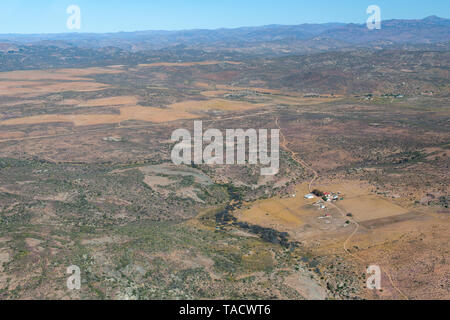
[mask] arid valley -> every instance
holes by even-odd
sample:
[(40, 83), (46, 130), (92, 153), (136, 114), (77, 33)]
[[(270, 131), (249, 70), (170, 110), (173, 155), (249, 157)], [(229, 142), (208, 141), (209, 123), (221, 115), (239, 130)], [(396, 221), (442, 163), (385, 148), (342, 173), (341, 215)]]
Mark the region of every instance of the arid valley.
[[(0, 47), (0, 299), (9, 299), (391, 299), (450, 299), (449, 236), (450, 75), (449, 20), (435, 17), (422, 23), (447, 29), (441, 40), (426, 39), (421, 43), (388, 43), (350, 44), (335, 36), (336, 42), (308, 39), (291, 43), (255, 41), (242, 44), (223, 42), (174, 43), (169, 49), (146, 47), (148, 43), (136, 41), (139, 50), (127, 50), (128, 43), (106, 39), (104, 47), (84, 46), (53, 39), (29, 44), (6, 41)], [(203, 129), (280, 129), (280, 169), (276, 176), (260, 176), (260, 165), (173, 165), (171, 132), (182, 127), (192, 132), (195, 119), (203, 121)], [(82, 277), (80, 290), (66, 290), (67, 266), (80, 266)], [(381, 290), (367, 289), (367, 268), (373, 264), (381, 268)]]

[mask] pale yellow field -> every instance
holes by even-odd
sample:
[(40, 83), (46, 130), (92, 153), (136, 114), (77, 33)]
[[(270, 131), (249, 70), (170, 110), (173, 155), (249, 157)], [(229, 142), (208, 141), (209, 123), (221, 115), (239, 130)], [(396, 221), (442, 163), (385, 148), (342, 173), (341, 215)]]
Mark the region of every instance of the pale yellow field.
[(73, 99), (65, 99), (56, 103), (60, 105), (69, 105), (83, 107), (99, 107), (106, 106), (104, 107), (117, 106), (135, 106), (138, 102), (138, 98), (134, 96), (116, 96), (118, 97), (113, 97), (94, 99), (89, 100)]
[(4, 132), (4, 131), (0, 133), (0, 137), (3, 139), (14, 139), (21, 138), (25, 136), (25, 133), (20, 131), (16, 131)]
[(190, 119), (195, 118), (198, 116), (186, 112), (149, 107), (135, 106), (120, 107), (120, 114), (90, 114), (68, 115), (63, 115), (59, 114), (35, 116), (11, 119), (0, 122), (1, 125), (37, 124), (43, 123), (71, 122), (76, 126), (80, 126), (102, 124), (109, 124), (118, 123), (129, 120), (139, 120), (157, 123), (167, 122), (182, 119)]
[(81, 102), (77, 100), (66, 101), (66, 104), (73, 104), (87, 107), (100, 106), (118, 106), (123, 105), (123, 107), (119, 107), (120, 114), (81, 114), (69, 115), (55, 114), (34, 116), (4, 120), (0, 124), (5, 125), (32, 124), (66, 122), (72, 122), (76, 126), (100, 124), (107, 124), (118, 123), (129, 120), (139, 120), (158, 123), (186, 119), (198, 118), (198, 115), (191, 113), (211, 110), (232, 111), (238, 111), (249, 110), (265, 106), (262, 104), (255, 104), (243, 102), (235, 102), (219, 99), (215, 99), (204, 101), (186, 101), (169, 105), (167, 109), (149, 107), (137, 106), (137, 98), (132, 96), (123, 96), (121, 97), (116, 97), (97, 99)]
[(0, 108), (2, 108), (19, 105), (25, 104), (30, 105), (45, 103), (45, 101), (43, 100), (27, 100), (25, 101), (22, 99), (14, 101), (10, 101), (3, 103), (0, 104)]
[(99, 74), (116, 74), (124, 72), (116, 68), (86, 68), (84, 69), (65, 69), (37, 70), (4, 72), (0, 72), (0, 96), (9, 96), (30, 97), (37, 96), (48, 93), (54, 93), (66, 91), (78, 91), (82, 92), (99, 90), (109, 87), (109, 85), (97, 83), (91, 79), (85, 77), (90, 75)]
[(218, 89), (229, 90), (236, 90), (240, 91), (245, 90), (252, 90), (258, 92), (272, 94), (281, 94), (284, 92), (283, 91), (275, 89), (260, 88), (242, 87), (238, 87), (226, 85), (216, 85), (217, 90)]
[(164, 62), (158, 63), (144, 64), (140, 64), (137, 66), (142, 67), (161, 67), (159, 66), (168, 67), (184, 67), (199, 66), (210, 65), (214, 65), (222, 63), (233, 64), (241, 64), (240, 62), (226, 61), (204, 61), (202, 62), (178, 62), (174, 63)]
[(303, 97), (305, 95), (294, 92), (284, 92), (280, 90), (263, 88), (255, 87), (237, 87), (225, 85), (216, 85), (212, 86), (206, 83), (198, 82), (197, 81), (196, 86), (201, 88), (208, 89), (208, 90), (201, 92), (202, 95), (208, 97), (215, 97), (234, 92), (239, 91), (249, 91), (261, 94), (266, 94), (265, 98), (271, 99), (273, 103), (286, 103), (296, 105), (315, 105), (340, 99), (343, 96), (335, 95), (333, 96), (329, 95), (325, 95), (320, 97)]
[(313, 209), (309, 210), (309, 209), (304, 208), (318, 200), (308, 200), (304, 199), (304, 195), (307, 193), (307, 184), (303, 185), (299, 185), (296, 190), (297, 193), (295, 198), (275, 198), (257, 201), (248, 209), (238, 213), (238, 217), (240, 221), (246, 222), (268, 227), (282, 227), (282, 229), (295, 229), (302, 225), (304, 222), (302, 218), (311, 214)]
[(82, 77), (95, 74), (115, 74), (124, 72), (115, 68), (108, 68), (92, 67), (94, 68), (74, 69), (63, 69), (41, 70), (12, 71), (8, 72), (0, 72), (0, 80), (19, 81), (39, 81), (56, 80), (75, 81), (92, 80)]
[[(296, 197), (276, 198), (258, 201), (251, 205), (250, 209), (244, 210), (238, 213), (239, 220), (264, 226), (277, 227), (284, 229), (294, 229), (302, 224), (306, 217), (312, 214), (323, 214), (314, 207), (310, 206), (319, 199), (305, 200), (304, 195), (308, 193), (307, 185), (303, 184), (296, 187)], [(400, 215), (408, 213), (409, 210), (378, 196), (371, 194), (367, 186), (357, 182), (346, 182), (338, 184), (332, 184), (313, 186), (325, 192), (341, 192), (344, 197), (344, 201), (339, 201), (335, 203), (339, 208), (348, 213), (352, 213), (355, 219), (360, 222)]]
[(321, 98), (323, 97), (317, 98), (306, 98), (300, 97), (284, 96), (280, 95), (278, 96), (272, 96), (273, 101), (277, 103), (285, 103), (289, 104), (305, 106), (310, 105), (315, 105), (319, 104), (333, 101), (338, 99), (337, 97)]
[(83, 102), (78, 105), (81, 106), (90, 107), (99, 106), (109, 106), (130, 105), (135, 105), (138, 103), (138, 99), (136, 97), (132, 96), (120, 96), (116, 97), (110, 97), (106, 98), (94, 99)]
[(238, 102), (221, 99), (211, 99), (213, 100), (197, 101), (186, 101), (178, 103), (173, 104), (169, 106), (171, 109), (179, 111), (200, 111), (211, 110), (232, 111), (236, 111), (249, 110), (259, 108), (264, 106), (264, 104), (256, 104), (245, 102)]
[(202, 95), (206, 97), (212, 97), (221, 96), (227, 93), (229, 93), (229, 91), (225, 90), (211, 90), (209, 91), (205, 91), (201, 92)]
[(49, 93), (55, 93), (67, 91), (75, 91), (84, 92), (95, 91), (107, 88), (109, 85), (98, 83), (91, 81), (83, 81), (61, 82), (42, 82), (20, 81), (0, 81), (0, 96), (33, 97)]
[(268, 226), (283, 225), (292, 227), (296, 227), (302, 225), (302, 221), (298, 215), (291, 211), (287, 209), (282, 207), (275, 209), (275, 207), (280, 204), (274, 200), (261, 204), (256, 204), (249, 209), (245, 211), (239, 216), (239, 220), (241, 221), (263, 226)]
[(409, 212), (408, 210), (401, 207), (377, 196), (373, 195), (365, 195), (358, 197), (352, 197), (346, 198), (346, 200), (339, 203), (340, 207), (346, 210), (347, 212), (352, 213), (356, 220), (361, 222), (371, 220), (389, 217), (404, 214)]
[(336, 192), (340, 191), (344, 196), (346, 200), (337, 202), (337, 205), (348, 213), (352, 213), (356, 220), (360, 222), (383, 218), (405, 214), (409, 212), (409, 210), (371, 193), (368, 185), (356, 182), (344, 182), (342, 183), (330, 184), (317, 186), (319, 187), (317, 188), (325, 191), (332, 191)]

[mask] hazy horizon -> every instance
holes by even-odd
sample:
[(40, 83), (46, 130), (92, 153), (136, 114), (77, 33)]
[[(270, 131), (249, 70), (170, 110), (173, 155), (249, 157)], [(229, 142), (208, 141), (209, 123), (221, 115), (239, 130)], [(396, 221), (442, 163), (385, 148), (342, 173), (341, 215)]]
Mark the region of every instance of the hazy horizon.
[[(101, 32), (88, 32), (78, 31), (47, 33), (0, 33), (0, 35), (32, 36), (53, 35), (81, 35), (98, 34), (102, 35), (107, 34), (128, 33), (151, 32), (163, 32), (172, 33), (188, 31), (196, 31), (203, 30), (207, 31), (228, 30), (240, 29), (249, 28), (261, 28), (273, 26), (288, 27), (294, 26), (309, 25), (343, 24), (342, 25), (350, 24), (363, 25), (366, 22), (358, 23), (351, 22), (329, 21), (331, 22), (315, 23), (285, 24), (277, 24), (255, 25), (246, 25), (234, 27), (206, 28), (178, 29), (171, 30), (159, 29), (148, 29), (125, 31)], [(414, 19), (404, 19), (400, 18), (396, 19), (382, 19), (383, 22), (394, 20), (407, 20), (411, 21), (418, 20), (423, 20), (430, 17), (437, 17), (437, 18), (450, 20), (450, 18), (437, 15), (430, 15), (425, 17)]]
[[(437, 0), (432, 4), (425, 2), (417, 3), (401, 0), (394, 2), (385, 0), (373, 1), (361, 1), (343, 0), (338, 3), (328, 0), (317, 3), (310, 3), (306, 1), (281, 0), (274, 3), (268, 0), (256, 1), (244, 1), (230, 0), (213, 3), (209, 1), (199, 0), (188, 3), (177, 0), (147, 2), (139, 0), (130, 0), (125, 3), (118, 1), (96, 1), (95, 3), (84, 0), (68, 1), (41, 0), (30, 3), (20, 0), (0, 4), (0, 34), (20, 34), (27, 35), (40, 34), (81, 33), (107, 33), (153, 31), (213, 30), (274, 25), (290, 25), (336, 23), (349, 23), (364, 24), (368, 18), (367, 7), (374, 4), (380, 7), (382, 20), (403, 19), (407, 20), (420, 19), (434, 15), (446, 18), (450, 17), (450, 2)], [(69, 30), (65, 24), (69, 16), (66, 9), (71, 5), (77, 5), (81, 11), (81, 26), (79, 30)]]

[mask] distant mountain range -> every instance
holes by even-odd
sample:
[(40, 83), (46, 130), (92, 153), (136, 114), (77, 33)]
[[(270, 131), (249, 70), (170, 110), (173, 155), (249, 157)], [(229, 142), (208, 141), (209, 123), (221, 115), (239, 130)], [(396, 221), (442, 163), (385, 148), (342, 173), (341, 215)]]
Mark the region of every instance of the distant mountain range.
[(259, 27), (248, 27), (231, 29), (170, 31), (148, 31), (99, 34), (75, 33), (31, 35), (20, 35), (16, 34), (0, 35), (0, 71), (70, 67), (82, 67), (120, 64), (131, 65), (167, 61), (233, 60), (244, 61), (251, 61), (257, 58), (271, 58), (309, 54), (314, 53), (341, 52), (358, 50), (421, 51), (450, 52), (450, 20), (432, 16), (421, 20), (389, 20), (383, 22), (381, 30), (369, 30), (365, 24), (346, 24), (338, 23), (316, 24), (306, 24), (294, 26), (274, 25)]
[(272, 52), (295, 52), (324, 51), (356, 46), (363, 47), (382, 47), (400, 45), (436, 44), (450, 42), (450, 19), (431, 16), (421, 20), (388, 20), (383, 22), (381, 30), (369, 30), (365, 24), (348, 24), (338, 23), (316, 24), (305, 24), (292, 26), (278, 25), (271, 25), (259, 27), (245, 27), (233, 29), (201, 30), (169, 31), (145, 31), (98, 34), (82, 33), (74, 33), (31, 35), (8, 34), (0, 35), (0, 51), (15, 51), (19, 45), (33, 45), (54, 46), (62, 48), (73, 47), (95, 48), (108, 47), (116, 47), (127, 51), (158, 50), (169, 47), (183, 46), (189, 48), (212, 50), (223, 49), (234, 49), (257, 53)]

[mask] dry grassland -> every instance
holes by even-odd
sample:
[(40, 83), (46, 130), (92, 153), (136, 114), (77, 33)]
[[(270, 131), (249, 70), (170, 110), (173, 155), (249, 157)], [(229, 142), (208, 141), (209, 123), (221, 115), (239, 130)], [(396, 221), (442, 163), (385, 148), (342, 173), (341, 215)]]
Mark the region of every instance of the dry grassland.
[(98, 83), (91, 81), (54, 82), (41, 82), (19, 81), (0, 81), (0, 96), (17, 96), (26, 98), (29, 97), (34, 97), (50, 93), (57, 93), (67, 91), (72, 91), (85, 92), (101, 90), (109, 87), (109, 85)]
[(110, 97), (106, 98), (94, 99), (82, 102), (78, 104), (79, 106), (86, 107), (107, 106), (131, 105), (135, 105), (138, 103), (138, 99), (136, 97), (132, 96), (119, 96), (117, 97)]
[(158, 123), (168, 122), (183, 119), (190, 119), (197, 118), (197, 116), (189, 113), (170, 109), (163, 109), (150, 107), (134, 106), (119, 107), (120, 114), (92, 114), (64, 115), (58, 114), (34, 116), (28, 117), (11, 119), (0, 122), (1, 125), (13, 125), (49, 123), (71, 122), (76, 126), (82, 126), (104, 124), (114, 124), (129, 120), (137, 120)]
[[(243, 102), (234, 102), (225, 100), (217, 99), (205, 101), (188, 101), (172, 104), (166, 109), (150, 107), (136, 106), (137, 98), (129, 96), (89, 100), (78, 105), (87, 107), (100, 106), (110, 106), (125, 105), (119, 108), (120, 114), (81, 114), (69, 115), (55, 114), (43, 115), (9, 119), (0, 122), (3, 125), (12, 125), (67, 122), (71, 122), (76, 126), (118, 123), (129, 120), (139, 120), (157, 123), (168, 122), (183, 119), (189, 119), (198, 118), (198, 115), (191, 113), (211, 110), (232, 111), (242, 111), (254, 109), (264, 106), (263, 104), (254, 104)], [(73, 103), (79, 101), (68, 101)]]
[(255, 109), (260, 108), (264, 106), (264, 104), (254, 104), (246, 102), (238, 102), (220, 99), (211, 99), (213, 100), (199, 101), (186, 101), (178, 103), (173, 104), (169, 106), (171, 109), (183, 112), (196, 111), (221, 110), (219, 111), (243, 111)]
[(91, 80), (91, 79), (83, 77), (98, 74), (116, 74), (124, 72), (114, 68), (110, 68), (92, 67), (94, 68), (72, 69), (64, 69), (42, 70), (11, 71), (9, 72), (0, 72), (0, 80), (17, 81), (42, 81), (46, 80), (69, 81), (78, 81)]
[(307, 192), (308, 188), (306, 184), (301, 184), (296, 189), (296, 197), (282, 198), (274, 198), (257, 201), (251, 205), (249, 209), (243, 210), (236, 215), (240, 221), (258, 225), (284, 231), (287, 230), (294, 230), (304, 224), (304, 218), (316, 212), (314, 209), (307, 207), (311, 204), (318, 200), (307, 200), (303, 197)]
[(371, 194), (368, 185), (357, 182), (344, 182), (340, 183), (321, 185), (318, 188), (325, 191), (341, 192), (344, 196), (345, 200), (338, 203), (339, 207), (352, 214), (357, 222), (361, 222), (378, 219), (401, 215), (409, 212), (409, 210), (398, 205), (392, 202), (375, 195)]
[(85, 77), (97, 74), (117, 74), (124, 71), (112, 68), (87, 68), (83, 69), (66, 69), (44, 70), (17, 71), (7, 72), (0, 72), (0, 96), (10, 96), (31, 97), (49, 93), (54, 93), (68, 91), (76, 91), (83, 92), (100, 90), (109, 87), (108, 85), (94, 82), (93, 80)]
[(142, 67), (188, 67), (197, 66), (216, 65), (222, 63), (238, 65), (242, 63), (238, 62), (228, 61), (203, 61), (201, 62), (180, 62), (174, 63), (164, 62), (158, 63), (144, 64), (140, 64), (137, 66)]

